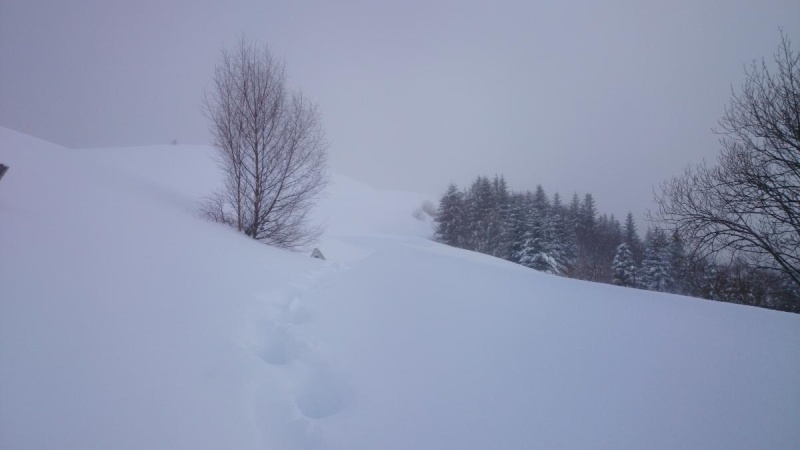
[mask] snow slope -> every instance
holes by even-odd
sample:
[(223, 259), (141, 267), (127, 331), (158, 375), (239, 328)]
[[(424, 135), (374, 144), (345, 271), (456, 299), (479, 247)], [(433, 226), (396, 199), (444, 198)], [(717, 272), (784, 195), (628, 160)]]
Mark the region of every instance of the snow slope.
[(430, 225), (410, 217), (425, 196), (376, 190), (337, 176), (316, 214), (329, 225), (320, 246), (327, 262), (270, 248), (196, 217), (197, 202), (219, 183), (209, 148), (170, 146), (96, 150), (71, 150), (0, 128), (0, 161), (12, 167), (0, 183), (0, 448), (121, 449), (206, 449), (641, 448), (800, 448), (800, 315), (576, 281), (545, 275), (490, 257), (446, 247), (429, 241)]

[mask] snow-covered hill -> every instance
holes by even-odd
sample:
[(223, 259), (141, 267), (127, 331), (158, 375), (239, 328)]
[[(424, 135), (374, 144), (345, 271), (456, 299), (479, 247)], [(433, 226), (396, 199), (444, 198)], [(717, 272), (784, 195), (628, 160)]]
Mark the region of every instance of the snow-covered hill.
[(71, 150), (0, 128), (0, 161), (12, 167), (0, 183), (0, 448), (19, 449), (213, 449), (670, 448), (798, 448), (800, 440), (800, 315), (576, 281), (542, 274), (490, 257), (446, 247), (429, 241), (430, 224), (411, 217), (425, 196), (377, 190), (337, 176), (317, 214), (329, 226), (320, 246), (328, 261), (270, 248), (196, 216), (197, 201), (216, 187), (218, 176), (208, 147), (168, 146), (97, 150)]

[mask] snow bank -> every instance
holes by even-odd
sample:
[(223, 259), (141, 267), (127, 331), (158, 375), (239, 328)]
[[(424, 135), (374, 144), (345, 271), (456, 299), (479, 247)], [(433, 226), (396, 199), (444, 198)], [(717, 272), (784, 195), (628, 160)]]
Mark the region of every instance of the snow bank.
[(426, 196), (378, 191), (338, 176), (316, 214), (329, 225), (320, 246), (327, 262), (266, 247), (196, 216), (197, 201), (220, 183), (208, 147), (169, 146), (95, 150), (69, 150), (0, 128), (0, 161), (12, 167), (0, 183), (0, 448), (187, 448), (373, 449), (462, 448), (796, 448), (800, 440), (800, 315), (570, 280), (542, 274), (487, 256), (446, 247), (427, 240), (431, 226), (410, 216)]

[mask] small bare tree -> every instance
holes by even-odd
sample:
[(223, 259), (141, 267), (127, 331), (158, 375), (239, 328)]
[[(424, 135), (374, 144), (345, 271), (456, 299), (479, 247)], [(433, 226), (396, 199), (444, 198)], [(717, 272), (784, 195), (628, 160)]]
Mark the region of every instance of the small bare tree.
[(309, 226), (309, 212), (327, 183), (326, 166), (327, 147), (318, 109), (299, 92), (287, 93), (284, 63), (273, 56), (268, 47), (259, 48), (243, 39), (233, 51), (224, 50), (216, 67), (211, 91), (204, 95), (204, 109), (211, 122), (210, 130), (218, 153), (218, 162), (225, 175), (224, 188), (206, 201), (204, 212), (210, 219), (231, 225), (254, 239), (282, 248), (297, 249), (305, 247), (318, 237), (320, 229)]
[(788, 37), (782, 34), (781, 46), (775, 56), (775, 67), (771, 71), (765, 62), (753, 63), (746, 71), (746, 80), (739, 94), (735, 93), (720, 122), (720, 130), (722, 150), (716, 166), (702, 164), (662, 184), (656, 199), (659, 208), (655, 218), (674, 227), (698, 254), (725, 254), (742, 258), (754, 267), (780, 272), (800, 288), (800, 56), (792, 50)]

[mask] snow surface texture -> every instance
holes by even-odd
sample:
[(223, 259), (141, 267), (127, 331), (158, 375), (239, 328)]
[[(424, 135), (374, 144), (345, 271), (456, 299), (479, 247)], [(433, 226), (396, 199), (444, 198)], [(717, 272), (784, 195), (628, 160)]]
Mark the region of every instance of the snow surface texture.
[(69, 150), (7, 130), (0, 130), (0, 161), (11, 167), (0, 184), (0, 448), (27, 449), (389, 449), (666, 448), (800, 448), (800, 315), (577, 281), (543, 274), (487, 256), (446, 247), (429, 241), (430, 225), (410, 217), (425, 196), (378, 191), (337, 176), (317, 215), (329, 228), (319, 245), (326, 262), (257, 244), (227, 228), (197, 218), (197, 201), (219, 183), (209, 147), (166, 146), (101, 150)]

